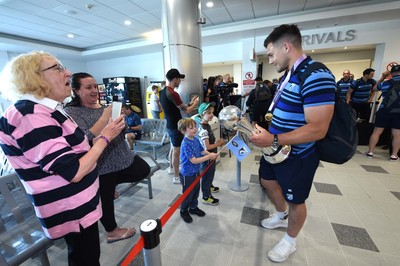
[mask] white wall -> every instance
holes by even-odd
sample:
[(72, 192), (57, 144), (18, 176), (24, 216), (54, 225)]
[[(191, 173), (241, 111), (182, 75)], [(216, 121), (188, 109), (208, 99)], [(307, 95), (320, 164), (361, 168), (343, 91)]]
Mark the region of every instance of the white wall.
[[(302, 32), (302, 34), (319, 34), (331, 31), (335, 32), (353, 29), (357, 31), (356, 38), (351, 41), (310, 45), (304, 47), (305, 50), (318, 49), (358, 45), (368, 45), (373, 44), (379, 47), (378, 51), (372, 59), (372, 67), (376, 69), (376, 77), (379, 77), (382, 70), (385, 69), (387, 64), (394, 61), (400, 63), (400, 49), (398, 49), (400, 41), (400, 30), (398, 26), (400, 24), (400, 20), (393, 21), (359, 24), (347, 26), (326, 28)], [(159, 52), (139, 55), (132, 55), (105, 60), (86, 60), (84, 56), (79, 60), (60, 58), (63, 63), (73, 72), (81, 71), (85, 71), (94, 75), (98, 83), (102, 83), (102, 78), (118, 76), (132, 76), (141, 78), (142, 81), (144, 76), (148, 76), (149, 81), (156, 80), (163, 80), (164, 76), (162, 51)], [(244, 74), (249, 71), (256, 73), (257, 64), (249, 60), (249, 52), (251, 48), (255, 48), (256, 54), (265, 53), (265, 49), (263, 46), (264, 39), (268, 33), (266, 35), (254, 38), (249, 38), (239, 39), (237, 42), (203, 47), (203, 64), (214, 63), (218, 62), (241, 61), (242, 63), (241, 67), (235, 66), (234, 73), (230, 72), (235, 78), (235, 82), (241, 84)], [(268, 72), (269, 63), (264, 63), (264, 70), (266, 73), (263, 78), (271, 79), (278, 76), (275, 70)], [(2, 69), (7, 59), (3, 50), (0, 54), (0, 68)], [(238, 69), (241, 69), (242, 76), (238, 77)], [(355, 58), (351, 60), (360, 60), (360, 58)], [(332, 57), (339, 56), (336, 54), (332, 55)], [(76, 53), (72, 54), (76, 57)], [(222, 71), (214, 71), (218, 73)]]
[[(302, 35), (306, 35), (319, 34), (320, 36), (325, 33), (342, 31), (343, 32), (352, 29), (356, 30), (356, 37), (350, 41), (326, 42), (321, 44), (303, 45), (303, 50), (316, 50), (341, 47), (342, 48), (345, 46), (349, 47), (350, 53), (346, 54), (342, 57), (338, 57), (336, 61), (344, 60), (345, 61), (349, 61), (348, 56), (352, 60), (366, 59), (366, 55), (362, 55), (350, 50), (352, 46), (372, 45), (377, 47), (373, 56), (368, 56), (371, 60), (371, 67), (376, 70), (375, 77), (379, 79), (381, 72), (385, 70), (388, 63), (393, 62), (400, 63), (400, 51), (399, 47), (400, 39), (400, 28), (397, 26), (400, 25), (400, 20), (392, 20), (394, 21), (380, 22), (375, 22), (343, 26), (302, 31)], [(262, 46), (265, 37), (257, 37), (256, 42), (256, 50), (257, 54), (266, 54), (265, 48)], [(340, 54), (334, 53), (330, 56), (333, 57), (340, 56)], [(267, 78), (273, 74), (267, 71)], [(358, 58), (351, 54), (353, 53), (362, 57)], [(267, 68), (268, 63), (264, 64), (264, 68)], [(355, 73), (357, 78), (357, 73)]]
[(209, 66), (205, 65), (204, 67), (203, 65), (203, 77), (206, 78), (213, 76), (229, 74), (234, 77), (233, 72), (233, 65), (226, 65), (218, 66), (212, 65), (214, 66)]
[[(362, 72), (367, 68), (371, 67), (372, 65), (375, 54), (375, 50), (350, 51), (349, 49), (342, 52), (328, 53), (308, 54), (315, 60), (324, 63), (332, 72), (336, 78), (336, 80), (342, 79), (342, 74), (344, 69), (349, 69), (351, 73), (355, 75), (355, 78), (359, 78), (362, 76)], [(277, 78), (284, 73), (278, 74), (274, 66), (268, 64), (268, 58), (263, 57), (258, 61), (263, 63), (263, 79), (267, 79), (272, 80), (273, 78)], [(375, 76), (376, 80), (381, 76)]]
[[(102, 80), (103, 78), (114, 77), (121, 77), (125, 76), (132, 77), (139, 77), (142, 83), (145, 75), (148, 77), (149, 81), (156, 81), (165, 80), (163, 66), (163, 59), (162, 52), (158, 52), (160, 53), (155, 53), (131, 56), (128, 55), (125, 57), (116, 58), (107, 60), (91, 61), (87, 62), (87, 66), (88, 70), (95, 78), (98, 83), (103, 83)], [(141, 87), (143, 88), (143, 82)]]

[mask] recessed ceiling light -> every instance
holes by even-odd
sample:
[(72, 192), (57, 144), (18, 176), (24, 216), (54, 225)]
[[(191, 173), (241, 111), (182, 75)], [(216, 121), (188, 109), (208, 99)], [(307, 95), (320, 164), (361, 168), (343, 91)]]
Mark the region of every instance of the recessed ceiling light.
[(347, 45), (346, 47), (345, 45), (344, 49), (348, 49)]
[(69, 38), (73, 38), (76, 36), (74, 34), (70, 33), (68, 33), (67, 36)]
[(214, 6), (214, 3), (210, 1), (211, 2), (208, 2), (207, 1), (206, 6), (210, 8)]
[(130, 20), (126, 20), (125, 19), (124, 24), (128, 26), (131, 25), (132, 22)]
[(65, 13), (69, 15), (75, 15), (78, 13), (76, 11), (72, 10), (64, 10)]

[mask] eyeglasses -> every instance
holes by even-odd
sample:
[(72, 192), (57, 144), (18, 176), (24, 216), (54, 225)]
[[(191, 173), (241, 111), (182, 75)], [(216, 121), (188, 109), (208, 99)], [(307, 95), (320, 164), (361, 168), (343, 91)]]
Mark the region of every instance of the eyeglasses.
[(64, 72), (66, 69), (66, 67), (61, 64), (57, 63), (58, 64), (55, 64), (49, 67), (42, 70), (40, 71), (43, 72), (51, 69), (55, 69), (59, 71), (60, 72)]

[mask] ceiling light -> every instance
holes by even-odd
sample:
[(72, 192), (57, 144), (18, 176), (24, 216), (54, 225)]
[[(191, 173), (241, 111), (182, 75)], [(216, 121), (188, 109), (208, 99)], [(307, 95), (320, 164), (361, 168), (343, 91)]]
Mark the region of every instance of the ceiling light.
[(206, 6), (210, 8), (214, 6), (214, 3), (210, 1), (211, 2), (208, 2), (207, 1)]
[(76, 11), (72, 10), (64, 10), (65, 13), (69, 15), (75, 15), (78, 13)]
[(129, 20), (125, 20), (124, 23), (127, 27), (128, 26), (132, 24), (133, 23)]
[(347, 47), (346, 45), (344, 48), (345, 50), (349, 48)]
[(148, 32), (147, 32), (143, 34), (145, 38), (149, 41), (157, 43), (162, 43), (162, 40), (163, 38), (161, 29), (160, 29), (152, 31)]
[(67, 36), (69, 38), (74, 38), (75, 37), (74, 34), (70, 33), (68, 33)]
[(313, 53), (316, 51), (313, 49), (312, 52)]

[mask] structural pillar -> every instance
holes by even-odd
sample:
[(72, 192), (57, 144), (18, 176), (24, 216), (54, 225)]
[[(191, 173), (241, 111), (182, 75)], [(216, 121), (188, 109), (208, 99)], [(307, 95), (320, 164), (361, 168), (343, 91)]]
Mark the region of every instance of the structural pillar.
[(178, 91), (184, 103), (189, 102), (194, 95), (200, 96), (200, 99), (203, 99), (202, 79), (202, 56), (201, 33), (201, 25), (206, 22), (201, 17), (201, 7), (200, 0), (162, 0), (162, 21), (163, 43), (164, 74), (170, 69), (174, 68), (178, 69), (180, 73), (186, 74), (179, 87)]

